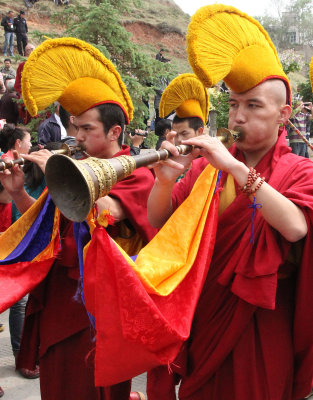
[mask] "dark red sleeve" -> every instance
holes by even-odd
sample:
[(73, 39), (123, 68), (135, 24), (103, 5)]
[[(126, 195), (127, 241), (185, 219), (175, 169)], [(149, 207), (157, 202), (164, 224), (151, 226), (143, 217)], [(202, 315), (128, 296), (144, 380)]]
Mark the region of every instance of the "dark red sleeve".
[(151, 227), (147, 218), (147, 200), (154, 183), (154, 178), (150, 170), (144, 167), (136, 170), (129, 176), (114, 186), (110, 193), (110, 197), (118, 199), (121, 203), (128, 219), (136, 230), (146, 243), (150, 241), (156, 233), (157, 229)]
[(19, 64), (16, 72), (16, 76), (14, 88), (20, 95), (22, 93), (21, 84), (21, 78), (22, 72), (25, 62), (23, 62)]

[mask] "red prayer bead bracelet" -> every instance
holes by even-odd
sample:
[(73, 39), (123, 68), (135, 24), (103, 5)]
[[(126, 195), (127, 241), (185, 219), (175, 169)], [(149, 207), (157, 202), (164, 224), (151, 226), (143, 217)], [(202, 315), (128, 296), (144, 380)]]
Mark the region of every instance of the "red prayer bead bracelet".
[(248, 196), (253, 195), (251, 194), (255, 195), (256, 192), (261, 186), (264, 183), (265, 179), (263, 176), (261, 179), (258, 183), (255, 188), (252, 188), (253, 185), (257, 180), (260, 176), (260, 173), (257, 173), (255, 169), (253, 167), (249, 167), (249, 171), (247, 180), (246, 184), (240, 187), (239, 188), (240, 191)]

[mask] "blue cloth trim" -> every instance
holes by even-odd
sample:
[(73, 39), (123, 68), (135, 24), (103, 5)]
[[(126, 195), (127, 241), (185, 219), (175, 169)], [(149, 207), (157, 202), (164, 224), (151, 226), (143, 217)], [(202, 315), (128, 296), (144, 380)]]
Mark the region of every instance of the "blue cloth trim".
[(0, 261), (0, 265), (11, 264), (19, 262), (29, 262), (31, 261), (48, 246), (51, 240), (54, 223), (55, 206), (51, 199), (52, 198), (48, 195), (47, 199), (42, 209), (27, 232), (24, 237), (14, 250), (3, 260)]
[[(73, 231), (78, 253), (79, 264), (80, 274), (80, 280), (79, 285), (77, 292), (75, 296), (80, 295), (83, 303), (85, 306), (84, 291), (84, 286), (83, 282), (84, 282), (83, 278), (84, 274), (83, 251), (85, 245), (89, 242), (91, 238), (88, 225), (86, 221), (80, 223), (73, 223)], [(95, 317), (87, 311), (88, 316), (93, 327), (96, 328)]]
[(215, 187), (214, 193), (216, 192), (219, 186), (221, 178), (222, 172), (223, 171), (219, 170), (217, 179)]
[(252, 208), (251, 225), (251, 229), (250, 240), (249, 244), (250, 244), (254, 245), (255, 241), (254, 240), (254, 228), (255, 212), (257, 208), (262, 208), (262, 204), (256, 203), (256, 199), (254, 195), (253, 199), (253, 203), (248, 205), (248, 208)]

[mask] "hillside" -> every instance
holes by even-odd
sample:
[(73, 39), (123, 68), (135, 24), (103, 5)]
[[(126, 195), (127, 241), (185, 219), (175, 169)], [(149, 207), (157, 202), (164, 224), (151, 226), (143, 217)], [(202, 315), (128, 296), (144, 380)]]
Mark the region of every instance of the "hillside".
[[(131, 40), (135, 43), (150, 57), (154, 58), (156, 53), (162, 48), (165, 50), (165, 57), (170, 58), (175, 70), (180, 73), (187, 72), (192, 72), (187, 60), (185, 37), (190, 16), (182, 11), (173, 0), (160, 0), (157, 2), (150, 0), (139, 0), (140, 5), (130, 7), (130, 11), (119, 17), (121, 21), (131, 36)], [(51, 23), (50, 18), (54, 13), (62, 11), (61, 7), (56, 5), (53, 0), (39, 0), (33, 7), (29, 9), (26, 16), (29, 29), (29, 40), (35, 44), (41, 43), (40, 37), (42, 33), (48, 36), (62, 36), (65, 29), (55, 23)], [(20, 9), (26, 9), (24, 0), (0, 0), (0, 14), (5, 15), (10, 8), (17, 14)], [(295, 89), (299, 83), (305, 81), (304, 73), (294, 73), (289, 76)], [(70, 0), (70, 6), (73, 7), (78, 4), (88, 5), (89, 0)], [(15, 55), (13, 63), (19, 62), (20, 58), (15, 48)], [(0, 46), (2, 50), (3, 44), (3, 34), (1, 34)], [(2, 55), (2, 51), (0, 51), (0, 58)]]
[[(185, 72), (190, 70), (187, 60), (185, 48), (185, 35), (189, 21), (190, 15), (186, 14), (175, 4), (173, 0), (161, 0), (157, 2), (146, 0), (140, 0), (140, 7), (132, 6), (129, 12), (121, 16), (121, 21), (127, 30), (131, 35), (131, 40), (140, 46), (143, 51), (149, 56), (153, 57), (162, 47), (165, 51), (165, 56), (171, 59), (172, 63), (180, 73)], [(53, 13), (61, 11), (61, 7), (55, 5), (54, 1), (44, 0), (39, 0), (33, 7), (28, 10), (26, 17), (29, 29), (29, 40), (38, 45), (40, 33), (53, 36), (61, 36), (64, 30), (62, 27), (51, 23), (50, 18)], [(21, 9), (27, 10), (23, 0), (9, 1), (0, 0), (0, 14), (5, 15), (10, 8), (17, 13)], [(87, 4), (88, 2), (84, 0), (72, 0), (70, 5), (74, 8), (76, 4)], [(18, 62), (20, 57), (18, 55), (15, 57)], [(3, 43), (3, 38), (0, 43), (2, 49)], [(17, 54), (16, 48), (14, 53)]]

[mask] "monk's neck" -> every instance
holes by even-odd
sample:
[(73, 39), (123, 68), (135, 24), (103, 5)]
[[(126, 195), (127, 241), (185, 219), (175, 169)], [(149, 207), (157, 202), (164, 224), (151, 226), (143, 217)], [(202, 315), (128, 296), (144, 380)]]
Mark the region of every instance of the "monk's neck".
[(255, 167), (259, 162), (275, 145), (277, 141), (277, 137), (278, 136), (274, 137), (263, 147), (254, 151), (244, 152), (243, 153), (246, 161), (246, 165), (250, 167)]
[(120, 153), (121, 148), (118, 144), (117, 142), (113, 142), (111, 146), (110, 147), (105, 149), (99, 156), (98, 154), (98, 158), (108, 159), (113, 158), (119, 151)]
[(250, 167), (255, 167), (264, 156), (269, 150), (269, 149), (261, 152), (257, 152), (253, 153), (249, 152), (250, 153), (244, 153), (245, 161), (246, 161), (246, 165)]

